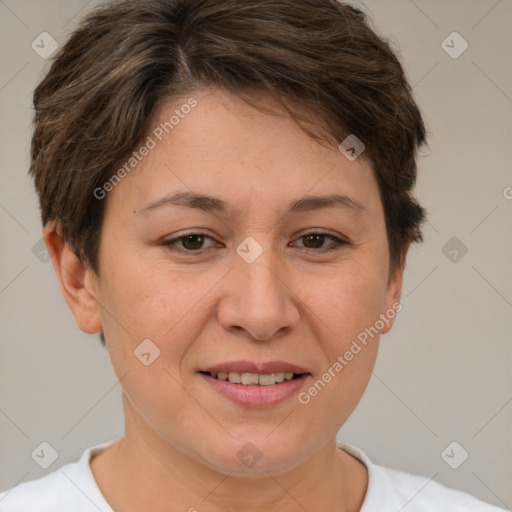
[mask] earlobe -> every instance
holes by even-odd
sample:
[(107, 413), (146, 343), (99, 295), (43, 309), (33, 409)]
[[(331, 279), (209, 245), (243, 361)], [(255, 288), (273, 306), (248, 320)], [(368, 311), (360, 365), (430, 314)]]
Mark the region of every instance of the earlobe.
[(99, 304), (97, 300), (97, 277), (93, 270), (74, 253), (68, 242), (65, 241), (57, 224), (52, 222), (47, 224), (43, 230), (43, 237), (50, 253), (53, 265), (63, 296), (72, 312), (79, 328), (85, 333), (94, 334), (102, 331)]

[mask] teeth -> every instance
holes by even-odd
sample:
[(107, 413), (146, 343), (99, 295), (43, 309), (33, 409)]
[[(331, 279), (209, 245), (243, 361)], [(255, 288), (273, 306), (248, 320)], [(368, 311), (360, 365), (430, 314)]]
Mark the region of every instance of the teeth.
[(254, 385), (259, 383), (259, 376), (258, 374), (250, 373), (241, 373), (241, 383), (245, 385)]
[(241, 383), (241, 374), (237, 372), (229, 372), (228, 374), (228, 378), (229, 382), (238, 384)]
[(260, 385), (268, 386), (266, 385), (272, 385), (276, 383), (275, 374), (268, 374), (264, 375), (260, 375), (258, 379)]
[(218, 373), (210, 373), (211, 376), (223, 381), (228, 381), (231, 383), (247, 385), (261, 385), (266, 386), (287, 381), (292, 380), (294, 374), (290, 373), (280, 372), (268, 374), (263, 374), (232, 372), (220, 372)]

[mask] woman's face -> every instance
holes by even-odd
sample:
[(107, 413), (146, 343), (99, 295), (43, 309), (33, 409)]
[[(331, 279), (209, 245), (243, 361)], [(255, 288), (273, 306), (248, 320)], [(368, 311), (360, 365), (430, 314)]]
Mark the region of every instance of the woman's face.
[[(361, 157), (351, 162), (336, 148), (328, 149), (313, 141), (287, 117), (262, 114), (234, 96), (218, 90), (204, 90), (192, 95), (197, 104), (184, 98), (164, 104), (145, 144), (152, 149), (108, 194), (99, 254), (99, 276), (93, 287), (113, 366), (124, 390), (127, 433), (170, 452), (178, 451), (219, 471), (257, 475), (291, 469), (326, 446), (356, 406), (368, 383), (378, 349), (377, 329), (385, 333), (391, 326), (401, 288), (401, 270), (388, 279), (389, 258), (383, 209), (377, 184), (369, 164)], [(237, 384), (238, 378), (254, 384)], [(289, 373), (301, 374), (288, 381)], [(325, 205), (336, 194), (339, 198)]]

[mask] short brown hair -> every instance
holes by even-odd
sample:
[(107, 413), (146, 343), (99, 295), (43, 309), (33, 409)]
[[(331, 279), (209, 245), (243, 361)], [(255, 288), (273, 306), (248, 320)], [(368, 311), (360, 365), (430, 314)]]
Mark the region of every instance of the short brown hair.
[(30, 169), (39, 196), (43, 224), (55, 220), (76, 253), (98, 273), (97, 256), (105, 203), (92, 192), (109, 180), (119, 164), (127, 159), (148, 132), (151, 121), (162, 101), (207, 86), (223, 87), (250, 102), (244, 95), (256, 91), (275, 98), (310, 136), (322, 141), (318, 130), (308, 130), (307, 125), (319, 127), (324, 140), (337, 144), (354, 133), (367, 147), (362, 156), (370, 162), (377, 178), (384, 209), (392, 270), (400, 262), (404, 246), (411, 241), (422, 241), (421, 227), (426, 212), (410, 194), (416, 179), (416, 152), (425, 141), (425, 126), (402, 67), (387, 41), (373, 32), (364, 13), (355, 7), (332, 0), (144, 0), (121, 0), (99, 6), (86, 17), (57, 54), (50, 70), (34, 92), (35, 110)]

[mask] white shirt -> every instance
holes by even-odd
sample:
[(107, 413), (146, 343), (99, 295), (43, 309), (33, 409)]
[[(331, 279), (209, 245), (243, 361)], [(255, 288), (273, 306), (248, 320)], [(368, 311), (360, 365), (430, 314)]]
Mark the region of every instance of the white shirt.
[[(505, 512), (505, 510), (485, 503), (465, 493), (448, 488), (433, 480), (373, 464), (366, 454), (356, 447), (338, 441), (338, 446), (351, 454), (364, 463), (368, 471), (368, 485), (366, 497), (360, 512), (436, 512)], [(0, 493), (0, 512), (114, 512), (103, 496), (93, 476), (89, 462), (92, 456), (111, 444), (116, 440), (93, 446), (85, 450), (77, 462), (65, 464), (59, 469), (40, 478), (19, 484), (15, 487)]]

